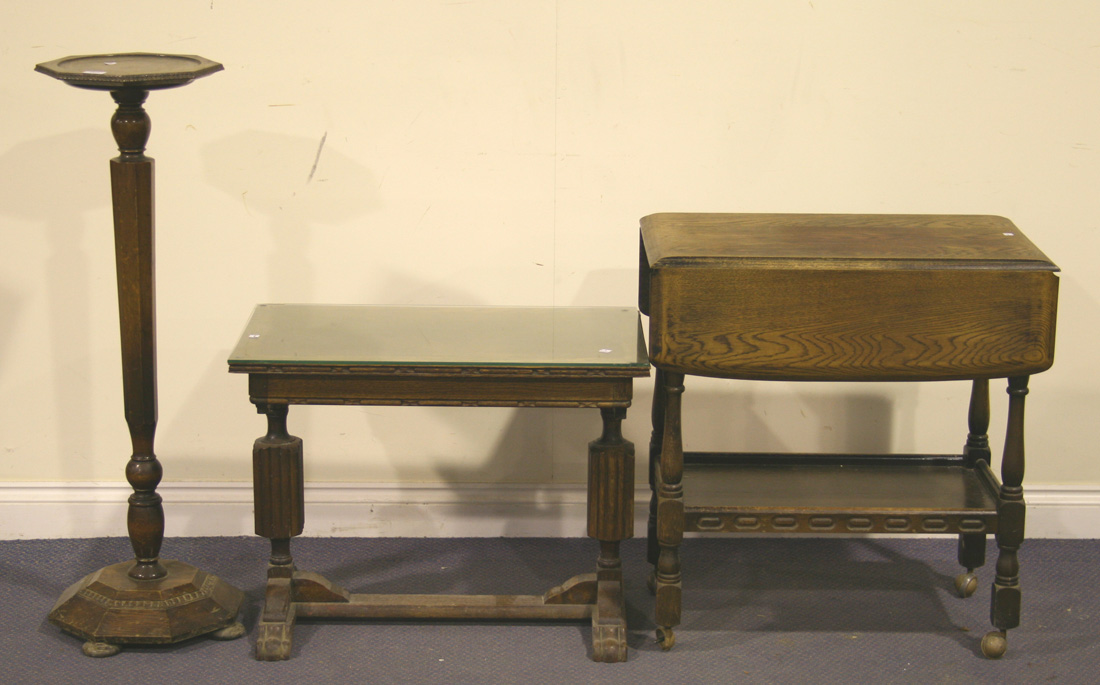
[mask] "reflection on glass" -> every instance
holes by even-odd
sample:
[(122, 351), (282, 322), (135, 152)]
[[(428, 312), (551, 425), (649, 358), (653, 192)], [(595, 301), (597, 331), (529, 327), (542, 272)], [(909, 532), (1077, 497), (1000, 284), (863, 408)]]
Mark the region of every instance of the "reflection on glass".
[(229, 360), (230, 365), (247, 363), (484, 365), (511, 364), (538, 366), (649, 366), (640, 337), (639, 318), (636, 309), (615, 307), (465, 307), (259, 304)]

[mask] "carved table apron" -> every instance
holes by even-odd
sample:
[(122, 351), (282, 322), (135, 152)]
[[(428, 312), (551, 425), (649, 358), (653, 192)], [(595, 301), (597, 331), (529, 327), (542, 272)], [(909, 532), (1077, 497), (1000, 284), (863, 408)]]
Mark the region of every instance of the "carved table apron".
[[(636, 310), (619, 308), (394, 307), (302, 305), (259, 305), (229, 362), (231, 372), (249, 374), (249, 397), (268, 421), (268, 433), (255, 441), (253, 453), (256, 533), (271, 540), (272, 548), (264, 606), (259, 625), (256, 658), (266, 660), (289, 659), (295, 618), (592, 620), (593, 658), (601, 662), (627, 659), (619, 542), (633, 536), (634, 448), (621, 434), (621, 423), (631, 402), (633, 377), (648, 376), (649, 368)], [(410, 595), (350, 594), (319, 575), (294, 568), (289, 540), (304, 530), (303, 440), (287, 433), (288, 406), (292, 404), (461, 406), (466, 407), (556, 407), (599, 408), (603, 423), (603, 435), (589, 443), (588, 496), (588, 535), (601, 542), (596, 572), (576, 576), (540, 595)]]

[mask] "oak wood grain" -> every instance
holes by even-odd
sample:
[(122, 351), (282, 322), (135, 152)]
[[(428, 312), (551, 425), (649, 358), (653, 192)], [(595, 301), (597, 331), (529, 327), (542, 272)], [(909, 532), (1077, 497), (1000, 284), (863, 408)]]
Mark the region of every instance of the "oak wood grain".
[(691, 374), (750, 379), (797, 380), (939, 380), (1031, 374), (1046, 370), (1053, 363), (1058, 280), (1051, 272), (990, 270), (912, 270), (890, 271), (707, 268), (659, 270), (652, 276), (650, 355), (655, 366)]
[(1057, 270), (1056, 266), (1007, 218), (981, 215), (783, 214), (686, 214), (665, 213), (646, 216), (640, 222), (649, 266), (701, 266), (709, 262), (754, 261), (756, 268), (797, 259), (802, 268), (853, 268), (848, 262), (865, 262), (863, 268), (899, 268), (898, 262), (911, 262), (917, 268), (996, 266), (1017, 269)]

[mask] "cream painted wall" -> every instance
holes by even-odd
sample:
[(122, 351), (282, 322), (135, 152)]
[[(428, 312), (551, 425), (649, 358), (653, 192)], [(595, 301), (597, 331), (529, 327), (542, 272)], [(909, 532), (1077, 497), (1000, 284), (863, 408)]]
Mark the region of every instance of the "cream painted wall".
[[(75, 90), (33, 72), (33, 64), (72, 54), (118, 51), (192, 52), (225, 63), (226, 72), (150, 97), (150, 155), (158, 160), (159, 449), (168, 481), (248, 481), (251, 444), (264, 425), (247, 401), (245, 378), (227, 374), (225, 360), (254, 303), (275, 301), (403, 304), (632, 305), (636, 300), (637, 218), (655, 211), (957, 212), (1006, 214), (1063, 269), (1057, 363), (1032, 381), (1028, 412), (1028, 484), (1100, 484), (1091, 434), (1100, 411), (1094, 343), (1100, 330), (1100, 270), (1096, 269), (1100, 178), (1100, 5), (1094, 2), (906, 2), (601, 0), (383, 1), (189, 0), (99, 3), (11, 0), (0, 6), (0, 322), (0, 481), (119, 481), (130, 448), (122, 415), (107, 162), (115, 153), (107, 125), (113, 106), (108, 95)], [(293, 408), (290, 428), (307, 440), (307, 477), (317, 481), (574, 482), (584, 479), (584, 444), (599, 431), (594, 411), (353, 408)], [(706, 449), (955, 451), (965, 437), (966, 384), (825, 386), (740, 384), (690, 379), (685, 400), (688, 447)], [(651, 380), (640, 383), (625, 431), (642, 448), (647, 442)], [(1005, 402), (996, 392), (993, 438), (1000, 446)]]

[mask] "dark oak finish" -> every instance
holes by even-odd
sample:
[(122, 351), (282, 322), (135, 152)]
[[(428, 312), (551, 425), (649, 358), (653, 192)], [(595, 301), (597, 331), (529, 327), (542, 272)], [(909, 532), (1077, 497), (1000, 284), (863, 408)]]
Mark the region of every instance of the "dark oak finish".
[[(230, 372), (249, 374), (249, 397), (268, 421), (267, 434), (256, 441), (253, 449), (256, 532), (272, 541), (264, 605), (259, 625), (256, 656), (262, 660), (282, 660), (291, 657), (293, 626), (298, 618), (561, 620), (591, 620), (592, 654), (596, 661), (626, 661), (627, 649), (619, 542), (633, 536), (634, 447), (620, 432), (631, 399), (633, 378), (648, 375), (649, 367), (635, 311), (626, 337), (631, 338), (630, 363), (617, 365), (596, 362), (563, 364), (511, 361), (501, 364), (417, 362), (372, 358), (367, 337), (360, 348), (350, 343), (374, 328), (362, 322), (401, 316), (405, 311), (350, 307), (339, 309), (321, 329), (324, 346), (335, 340), (356, 358), (342, 362), (310, 363), (308, 350), (284, 349), (281, 353), (292, 360), (244, 358), (248, 341), (282, 331), (300, 321), (316, 321), (323, 307), (297, 306), (294, 311), (277, 312), (260, 306), (230, 361)], [(352, 594), (317, 574), (297, 570), (290, 551), (290, 539), (303, 531), (304, 513), (303, 442), (287, 432), (288, 406), (294, 404), (556, 407), (600, 408), (603, 434), (588, 444), (588, 535), (601, 543), (595, 573), (580, 574), (540, 595), (400, 595)], [(463, 308), (439, 309), (433, 326), (442, 341), (457, 337), (447, 333), (451, 315)], [(270, 315), (265, 326), (256, 327), (257, 317)]]
[[(650, 357), (657, 370), (650, 457), (652, 500), (648, 534), (659, 643), (671, 649), (680, 620), (681, 572), (679, 548), (684, 532), (850, 533), (942, 533), (959, 535), (958, 560), (967, 571), (956, 578), (956, 589), (963, 598), (976, 591), (975, 569), (984, 564), (986, 534), (996, 534), (999, 552), (990, 619), (996, 629), (982, 640), (982, 652), (995, 659), (1006, 651), (1006, 631), (1019, 624), (1020, 596), (1018, 550), (1023, 540), (1023, 404), (1028, 378), (1053, 364), (1058, 285), (1057, 268), (1006, 218), (988, 216), (691, 214), (656, 214), (641, 220), (639, 308), (650, 317)], [(754, 380), (809, 381), (972, 381), (967, 440), (960, 455), (768, 455), (684, 453), (680, 413), (685, 374)], [(990, 469), (988, 379), (1009, 378), (1010, 407), (1000, 481)]]
[(130, 54), (69, 57), (36, 66), (37, 70), (78, 87), (109, 91), (118, 106), (110, 123), (120, 154), (110, 161), (122, 360), (124, 411), (134, 450), (124, 473), (134, 491), (129, 500), (127, 527), (136, 560), (112, 566), (92, 574), (68, 589), (50, 613), (50, 621), (88, 641), (83, 650), (92, 657), (116, 654), (119, 644), (176, 642), (211, 632), (220, 638), (240, 637), (244, 628), (234, 621), (244, 594), (215, 577), (181, 562), (162, 562), (159, 557), (164, 531), (164, 514), (157, 488), (163, 472), (153, 448), (157, 420), (154, 216), (154, 161), (144, 154), (151, 123), (143, 107), (149, 90), (179, 86), (221, 69), (221, 65), (197, 56)]
[(1007, 220), (994, 217), (933, 217), (834, 215), (661, 215), (643, 218), (643, 311), (651, 315), (650, 359), (661, 368), (696, 375), (765, 380), (941, 380), (1035, 374), (1053, 363), (1057, 292), (1056, 268)]
[(36, 70), (77, 87), (95, 90), (117, 91), (125, 89), (156, 90), (183, 86), (194, 80), (223, 70), (222, 64), (194, 55), (147, 53), (117, 53), (113, 54), (83, 55), (71, 56), (36, 65)]

